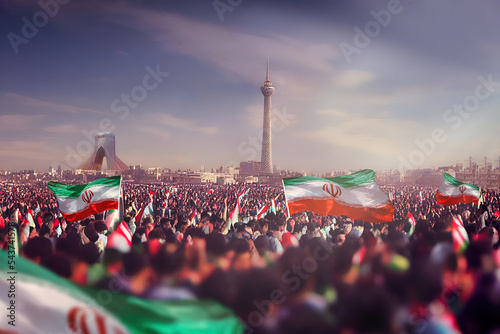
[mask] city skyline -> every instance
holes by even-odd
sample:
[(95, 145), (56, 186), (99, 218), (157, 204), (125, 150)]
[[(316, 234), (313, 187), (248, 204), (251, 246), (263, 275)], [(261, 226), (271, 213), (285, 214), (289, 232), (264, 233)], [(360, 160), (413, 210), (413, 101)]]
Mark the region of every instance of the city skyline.
[(116, 134), (118, 156), (129, 165), (141, 164), (146, 167), (197, 168), (203, 165), (209, 170), (220, 165), (238, 166), (241, 161), (260, 160), (262, 143), (262, 94), (258, 92), (267, 58), (271, 58), (273, 83), (279, 88), (273, 95), (272, 161), (283, 169), (325, 172), (330, 170), (361, 169), (387, 170), (407, 166), (435, 168), (472, 157), (479, 162), (486, 156), (495, 162), (500, 153), (500, 133), (495, 128), (499, 120), (500, 73), (497, 58), (500, 46), (496, 33), (500, 28), (500, 23), (496, 18), (500, 5), (492, 0), (479, 4), (448, 0), (437, 3), (402, 1), (340, 1), (333, 3), (318, 1), (300, 3), (252, 1), (226, 2), (159, 3), (146, 0), (139, 3), (98, 1), (74, 2), (51, 0), (31, 1), (4, 1), (0, 6), (2, 34), (0, 90), (0, 170), (46, 169), (60, 165), (76, 169), (92, 154), (95, 133), (112, 132)]

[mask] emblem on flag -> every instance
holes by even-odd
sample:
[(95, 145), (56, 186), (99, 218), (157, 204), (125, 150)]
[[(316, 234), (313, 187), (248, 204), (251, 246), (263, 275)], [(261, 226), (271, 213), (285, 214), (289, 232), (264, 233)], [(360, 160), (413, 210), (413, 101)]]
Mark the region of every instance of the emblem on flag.
[(341, 188), (337, 185), (329, 184), (324, 184), (323, 186), (323, 190), (330, 194), (333, 198), (340, 196), (341, 196), (342, 192)]
[[(84, 334), (89, 332), (89, 329), (94, 328), (99, 329), (99, 334), (124, 334), (127, 333), (114, 323), (110, 328), (106, 325), (110, 325), (106, 317), (100, 314), (94, 309), (84, 309), (83, 307), (75, 306), (68, 313), (67, 317), (68, 325), (73, 334)], [(108, 331), (109, 328), (112, 331)]]
[(86, 203), (90, 203), (94, 194), (91, 190), (87, 190), (83, 192), (82, 196), (82, 200)]

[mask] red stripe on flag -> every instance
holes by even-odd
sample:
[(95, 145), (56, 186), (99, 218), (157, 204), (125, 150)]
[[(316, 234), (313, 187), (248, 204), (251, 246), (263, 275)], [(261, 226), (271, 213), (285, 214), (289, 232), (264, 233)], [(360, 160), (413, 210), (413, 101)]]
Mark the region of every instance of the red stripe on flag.
[(345, 215), (353, 219), (358, 219), (363, 221), (376, 223), (389, 222), (393, 220), (394, 210), (394, 206), (391, 204), (387, 204), (383, 206), (375, 208), (363, 207), (354, 207), (340, 204), (333, 199), (302, 199), (288, 203), (290, 215), (304, 211), (312, 211), (324, 215)]
[(91, 215), (102, 212), (112, 209), (118, 209), (118, 201), (114, 200), (106, 200), (101, 202), (91, 204), (83, 210), (72, 214), (68, 214), (62, 213), (63, 217), (67, 219), (67, 220), (71, 222), (83, 219)]
[(139, 225), (142, 217), (145, 206), (144, 204), (141, 208), (141, 209), (138, 214), (137, 214), (135, 218), (135, 222)]
[(466, 194), (463, 194), (459, 196), (448, 196), (443, 194), (438, 191), (436, 194), (437, 203), (439, 204), (446, 205), (452, 205), (462, 203), (466, 204), (467, 203), (473, 203), (478, 204), (478, 198), (474, 196)]

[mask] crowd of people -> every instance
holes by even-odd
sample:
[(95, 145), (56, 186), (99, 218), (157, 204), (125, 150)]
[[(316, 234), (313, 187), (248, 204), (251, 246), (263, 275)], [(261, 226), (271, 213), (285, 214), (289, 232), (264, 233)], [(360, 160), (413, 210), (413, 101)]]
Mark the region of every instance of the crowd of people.
[[(59, 213), (56, 198), (43, 183), (0, 185), (0, 234), (4, 250), (7, 244), (7, 223), (14, 222), (20, 237), (20, 255), (74, 282), (149, 299), (213, 299), (233, 310), (250, 333), (494, 333), (500, 331), (500, 240), (499, 192), (484, 191), (482, 204), (462, 204), (443, 206), (436, 203), (435, 187), (383, 187), (395, 206), (394, 221), (380, 225), (343, 216), (323, 216), (306, 211), (288, 217), (283, 187), (264, 185), (155, 185), (127, 183), (123, 186), (123, 219), (132, 235), (132, 245), (128, 252), (109, 247), (106, 240), (113, 228), (101, 213), (77, 222), (68, 222)], [(460, 220), (468, 234), (468, 247), (461, 253), (454, 246), (451, 228), (453, 219)], [(238, 200), (240, 208), (238, 223), (230, 218)], [(265, 215), (260, 211), (267, 203), (270, 207)], [(31, 212), (35, 225), (31, 224), (27, 218)]]

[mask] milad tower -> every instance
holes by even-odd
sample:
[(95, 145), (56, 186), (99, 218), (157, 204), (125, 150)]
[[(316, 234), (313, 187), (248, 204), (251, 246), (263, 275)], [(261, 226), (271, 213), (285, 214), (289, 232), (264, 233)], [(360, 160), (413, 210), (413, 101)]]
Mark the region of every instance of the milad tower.
[(275, 89), (272, 85), (272, 83), (269, 79), (269, 60), (268, 58), (267, 63), (266, 79), (263, 86), (261, 87), (261, 91), (264, 96), (264, 103), (263, 126), (262, 148), (261, 157), (261, 173), (272, 174), (273, 172), (272, 154), (271, 141), (271, 95), (274, 93)]

